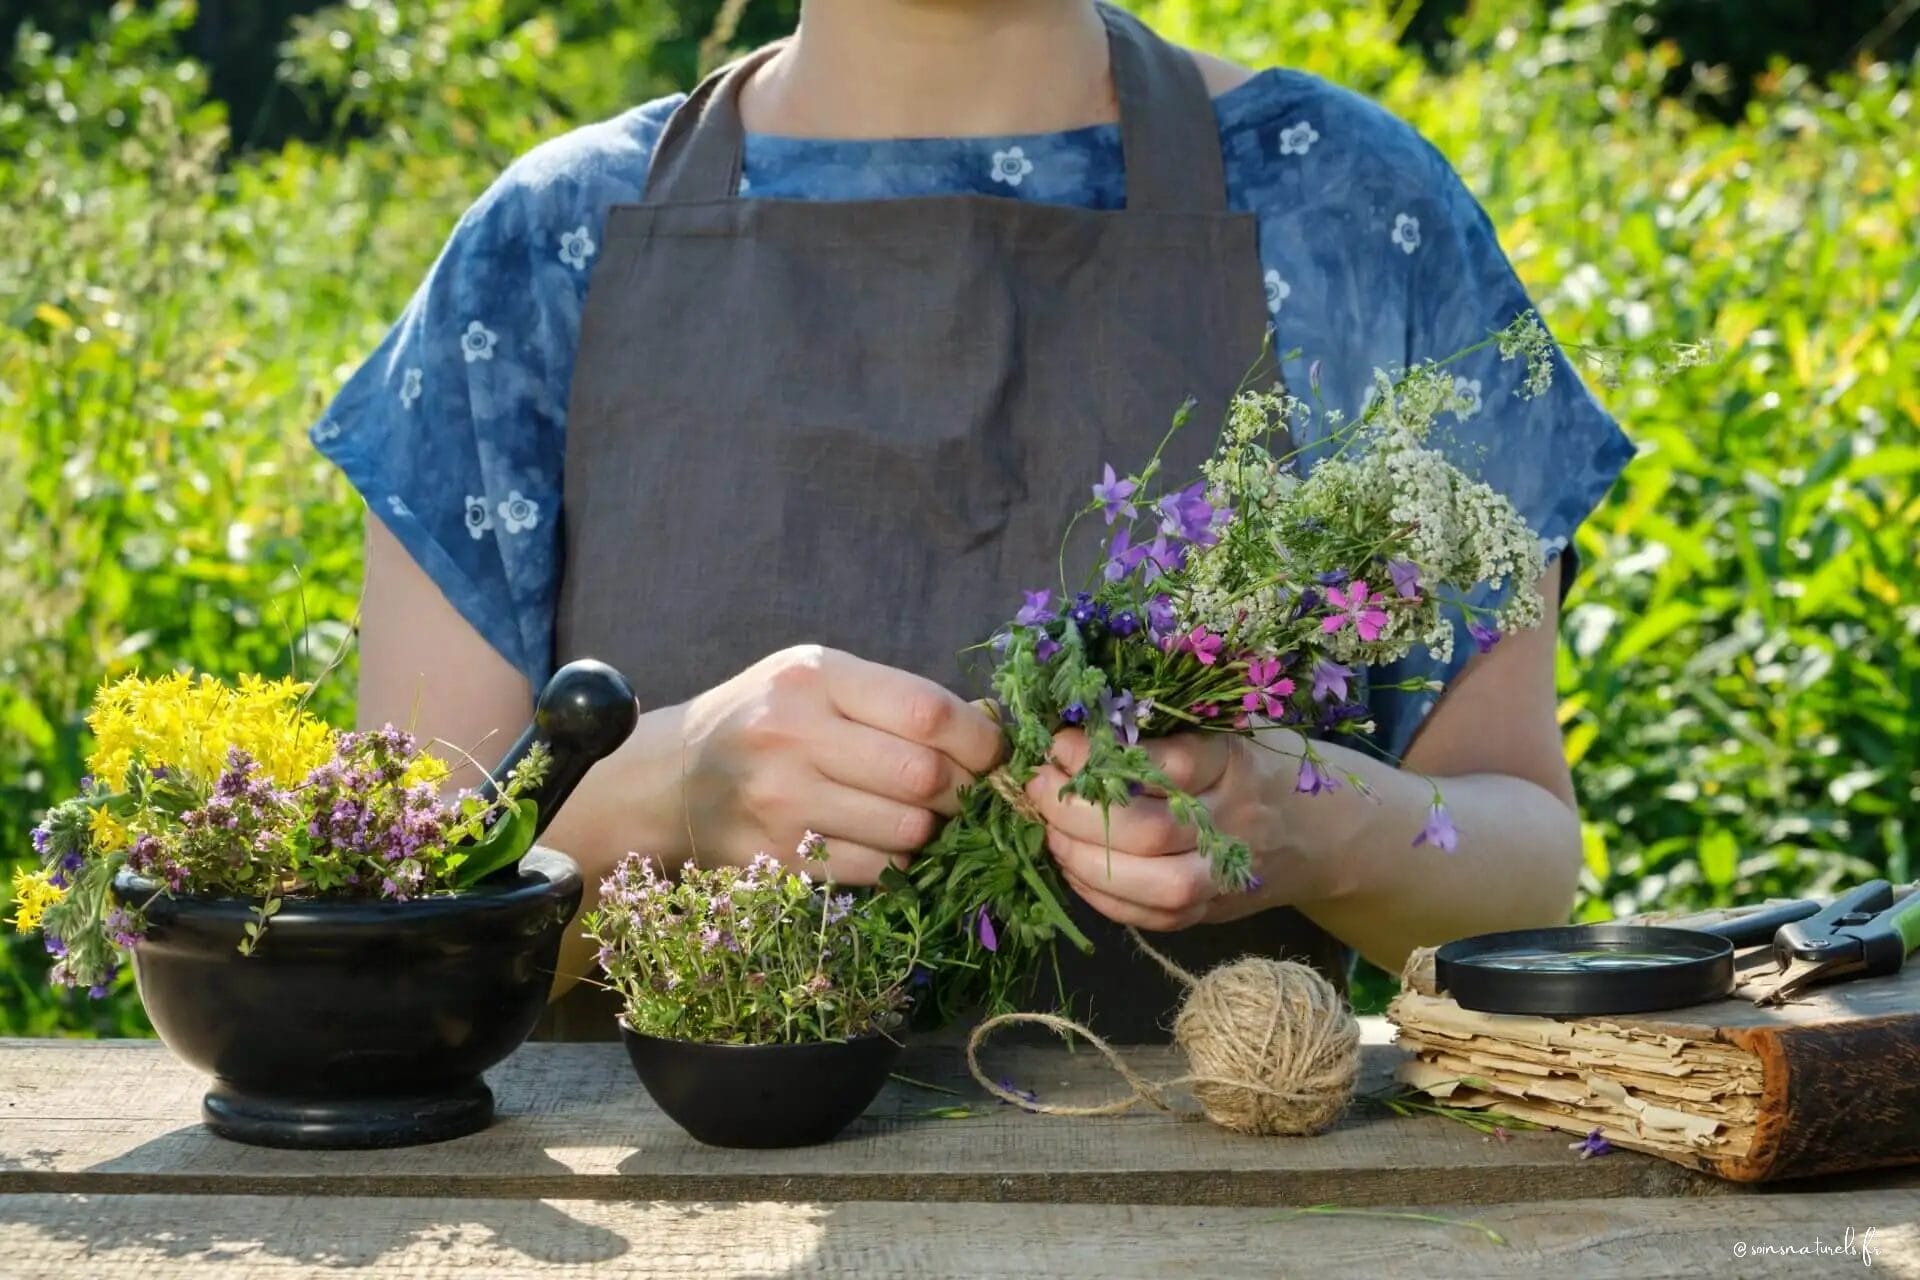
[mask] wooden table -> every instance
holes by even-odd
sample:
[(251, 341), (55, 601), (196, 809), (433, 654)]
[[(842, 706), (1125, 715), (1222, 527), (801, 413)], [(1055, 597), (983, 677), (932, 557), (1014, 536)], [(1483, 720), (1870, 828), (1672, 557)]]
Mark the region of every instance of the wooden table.
[[(1252, 1139), (1149, 1110), (1101, 1120), (1036, 1117), (982, 1098), (951, 1047), (910, 1049), (902, 1073), (964, 1091), (964, 1099), (894, 1083), (848, 1134), (828, 1147), (776, 1152), (728, 1152), (697, 1146), (650, 1105), (617, 1045), (528, 1045), (492, 1076), (501, 1118), (488, 1132), (448, 1144), (386, 1152), (305, 1154), (243, 1147), (212, 1137), (196, 1120), (203, 1081), (151, 1042), (71, 1042), (0, 1040), (0, 1277), (109, 1276), (131, 1280), (324, 1275), (355, 1267), (385, 1277), (435, 1277), (482, 1269), (491, 1277), (584, 1275), (1073, 1277), (1492, 1276), (1539, 1274), (1626, 1277), (1861, 1273), (1861, 1254), (1823, 1253), (1871, 1231), (1872, 1275), (1920, 1278), (1920, 1170), (1758, 1191), (1727, 1186), (1630, 1152), (1579, 1160), (1562, 1133), (1521, 1133), (1502, 1144), (1442, 1118), (1401, 1118), (1363, 1103), (1334, 1132), (1312, 1139)], [(1092, 1100), (1117, 1088), (1095, 1055), (1048, 1048), (989, 1049), (992, 1069), (1049, 1100)], [(1384, 1087), (1396, 1056), (1386, 1025), (1370, 1019), (1363, 1092)], [(1141, 1051), (1148, 1074), (1177, 1074), (1169, 1053)], [(930, 1112), (958, 1104), (972, 1114), (944, 1119)], [(1331, 1203), (1346, 1214), (1289, 1212)], [(1385, 1214), (1440, 1214), (1444, 1224)]]

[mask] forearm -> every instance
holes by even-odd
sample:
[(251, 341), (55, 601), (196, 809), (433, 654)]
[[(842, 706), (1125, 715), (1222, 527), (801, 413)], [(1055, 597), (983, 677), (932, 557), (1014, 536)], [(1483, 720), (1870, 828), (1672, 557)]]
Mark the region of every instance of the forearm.
[[(1410, 949), (1482, 932), (1563, 922), (1572, 903), (1580, 864), (1580, 828), (1576, 811), (1535, 781), (1488, 772), (1430, 779), (1334, 743), (1315, 746), (1336, 777), (1357, 776), (1371, 796), (1352, 785), (1314, 796), (1296, 794), (1299, 738), (1289, 733), (1275, 743), (1268, 809), (1280, 819), (1272, 825), (1269, 859), (1300, 874), (1269, 878), (1280, 891), (1296, 886), (1291, 904), (1388, 972), (1397, 972)], [(1459, 838), (1454, 852), (1412, 843), (1427, 821), (1436, 782)]]
[(579, 867), (583, 883), (582, 905), (563, 943), (553, 994), (556, 998), (594, 970), (595, 947), (579, 930), (580, 917), (597, 905), (601, 883), (629, 852), (639, 852), (676, 867), (688, 855), (689, 841), (680, 795), (683, 707), (673, 706), (642, 714), (627, 744), (590, 770), (539, 842), (569, 855)]

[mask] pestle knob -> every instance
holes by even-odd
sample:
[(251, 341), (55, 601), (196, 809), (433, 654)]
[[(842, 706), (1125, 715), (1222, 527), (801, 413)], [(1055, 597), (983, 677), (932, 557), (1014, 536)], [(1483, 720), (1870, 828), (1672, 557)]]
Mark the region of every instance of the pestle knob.
[(543, 832), (593, 765), (616, 750), (634, 730), (639, 712), (634, 692), (625, 678), (610, 665), (593, 659), (579, 659), (559, 669), (540, 692), (532, 722), (493, 771), (482, 792), (491, 799), (514, 768), (537, 742), (546, 747), (552, 759), (544, 782), (528, 795), (538, 806), (535, 836)]

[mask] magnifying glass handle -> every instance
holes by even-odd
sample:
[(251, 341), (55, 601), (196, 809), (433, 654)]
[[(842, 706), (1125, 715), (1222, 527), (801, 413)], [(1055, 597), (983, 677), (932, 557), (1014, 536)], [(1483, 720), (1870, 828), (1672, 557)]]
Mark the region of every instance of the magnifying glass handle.
[(556, 672), (539, 695), (532, 722), (492, 772), (480, 791), (489, 801), (496, 796), (514, 767), (522, 761), (537, 743), (546, 747), (552, 759), (542, 784), (527, 795), (537, 804), (536, 837), (546, 829), (592, 766), (618, 748), (634, 730), (640, 712), (629, 682), (612, 666), (589, 658), (571, 662)]

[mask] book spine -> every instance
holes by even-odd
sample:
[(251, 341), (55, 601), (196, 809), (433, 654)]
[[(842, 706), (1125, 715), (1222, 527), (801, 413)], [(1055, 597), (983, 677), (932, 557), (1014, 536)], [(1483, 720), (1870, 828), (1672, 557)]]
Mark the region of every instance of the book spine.
[(1920, 1018), (1906, 1016), (1796, 1027), (1730, 1028), (1721, 1033), (1725, 1041), (1756, 1055), (1763, 1067), (1763, 1090), (1755, 1140), (1745, 1158), (1718, 1162), (1715, 1173), (1741, 1182), (1771, 1181), (1920, 1163)]

